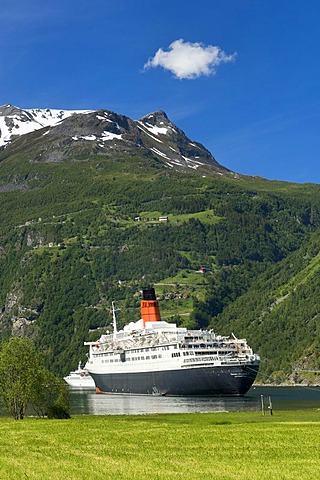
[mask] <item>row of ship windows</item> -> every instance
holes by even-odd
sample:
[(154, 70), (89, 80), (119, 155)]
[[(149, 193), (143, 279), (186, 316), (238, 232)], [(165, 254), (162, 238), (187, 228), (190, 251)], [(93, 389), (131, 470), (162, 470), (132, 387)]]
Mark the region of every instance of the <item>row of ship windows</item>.
[[(145, 356), (137, 357), (126, 357), (125, 361), (133, 361), (148, 360), (153, 359), (162, 358), (162, 355), (160, 354), (158, 355)], [(121, 360), (117, 358), (115, 359), (110, 359), (102, 360), (102, 363), (114, 363), (121, 362)]]
[(212, 355), (220, 355), (225, 356), (226, 354), (230, 355), (234, 355), (234, 352), (228, 352), (230, 353), (223, 351), (202, 351), (200, 352), (196, 352), (194, 353), (198, 356), (211, 354)]
[(130, 350), (130, 353), (144, 353), (150, 351), (159, 351), (160, 349), (163, 351), (168, 350), (171, 348), (177, 348), (177, 346), (175, 344), (174, 346), (170, 346), (154, 347), (145, 348), (137, 349)]
[[(216, 352), (202, 352), (200, 353), (196, 352), (197, 357), (199, 355), (208, 355), (208, 353), (215, 355), (217, 355), (219, 353), (223, 354), (225, 352), (218, 352), (214, 351)], [(194, 356), (195, 354), (194, 352), (187, 352), (183, 351), (183, 356)], [(180, 357), (181, 355), (181, 353), (180, 352), (176, 352), (171, 354), (172, 357)]]
[[(161, 347), (162, 352), (163, 351), (171, 349), (177, 349), (177, 345), (170, 345), (172, 346), (155, 347), (136, 349), (130, 350), (130, 354), (139, 353), (145, 353), (151, 351), (159, 351)], [(96, 357), (107, 356), (112, 356), (116, 353), (113, 351), (109, 352), (105, 352), (97, 354), (95, 354)], [(122, 349), (119, 349), (118, 353), (120, 353), (120, 350)]]
[[(158, 358), (162, 358), (162, 355), (151, 355), (151, 358), (150, 356), (142, 357), (132, 357), (132, 360), (146, 360)], [(94, 356), (99, 357), (104, 357), (109, 356), (114, 354), (112, 353), (105, 353), (101, 354), (97, 354)], [(195, 355), (194, 354), (194, 352), (182, 351), (183, 356)], [(171, 354), (172, 357), (180, 357), (181, 353), (180, 352), (176, 352)], [(117, 359), (113, 360), (105, 360), (106, 363), (120, 361)], [(132, 353), (139, 352), (139, 350), (129, 352), (132, 354)], [(126, 360), (131, 360), (131, 358), (126, 358)], [(169, 347), (165, 348), (169, 350)], [(140, 350), (144, 352), (146, 351), (144, 350)], [(103, 359), (101, 363), (104, 363)], [(215, 353), (217, 352), (213, 352), (211, 353)]]
[[(183, 352), (183, 356), (190, 356), (188, 355), (192, 356), (196, 354), (193, 352), (183, 351), (182, 354)], [(181, 353), (179, 352), (174, 352), (176, 353), (172, 353), (171, 356), (174, 357), (180, 357), (181, 355)]]
[(144, 353), (150, 351), (159, 351), (160, 349), (163, 351), (168, 350), (171, 348), (178, 348), (175, 346), (164, 346), (160, 347), (155, 347), (145, 348), (130, 350), (130, 353)]

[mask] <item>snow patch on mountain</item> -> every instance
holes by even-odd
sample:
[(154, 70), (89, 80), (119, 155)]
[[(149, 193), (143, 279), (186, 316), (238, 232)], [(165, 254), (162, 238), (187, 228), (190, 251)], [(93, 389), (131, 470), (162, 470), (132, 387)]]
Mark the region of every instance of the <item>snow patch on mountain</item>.
[(167, 134), (168, 130), (168, 128), (164, 127), (160, 127), (154, 126), (150, 124), (146, 123), (144, 123), (144, 125), (147, 130), (153, 134), (157, 135), (161, 134), (163, 135)]
[(144, 129), (146, 128), (144, 124), (142, 122), (138, 121), (137, 124), (138, 128), (141, 128), (139, 129), (143, 131), (143, 132), (154, 140), (160, 143), (164, 143), (163, 142), (149, 133)]
[(94, 135), (89, 135), (85, 136), (73, 136), (72, 139), (76, 141), (79, 140), (84, 140), (93, 141), (97, 139), (98, 138)]
[(86, 114), (92, 112), (88, 110), (71, 110), (45, 109), (22, 109), (9, 105), (0, 106), (0, 147), (6, 146), (15, 137), (23, 135), (45, 127), (56, 125), (63, 120), (75, 114)]
[(204, 165), (204, 163), (196, 160), (185, 157), (186, 156), (181, 155), (183, 159), (187, 161), (187, 162), (191, 162), (199, 165)]
[(105, 130), (102, 134), (101, 139), (103, 141), (107, 141), (111, 140), (116, 139), (122, 140), (122, 135), (120, 134), (116, 134), (106, 131)]
[(153, 147), (149, 149), (158, 155), (169, 160), (171, 160), (168, 156), (154, 147)]

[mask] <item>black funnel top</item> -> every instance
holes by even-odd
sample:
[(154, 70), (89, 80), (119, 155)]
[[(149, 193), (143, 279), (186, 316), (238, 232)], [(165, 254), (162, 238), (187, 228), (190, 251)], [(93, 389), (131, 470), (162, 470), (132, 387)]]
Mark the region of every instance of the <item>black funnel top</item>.
[(143, 300), (156, 300), (156, 297), (154, 288), (145, 288), (147, 289), (143, 289)]

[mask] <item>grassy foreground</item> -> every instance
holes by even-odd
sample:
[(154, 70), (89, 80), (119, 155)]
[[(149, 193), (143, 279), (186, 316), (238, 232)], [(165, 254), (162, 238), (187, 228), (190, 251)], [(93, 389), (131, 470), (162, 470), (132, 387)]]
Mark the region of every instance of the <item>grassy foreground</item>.
[(140, 479), (189, 479), (242, 480), (291, 479), (308, 480), (318, 478), (320, 467), (320, 410), (277, 412), (272, 416), (263, 416), (258, 412), (150, 415), (146, 416), (78, 416), (68, 420), (48, 420), (28, 418), (17, 422), (7, 418), (0, 418), (0, 479), (30, 479), (70, 479), (103, 480)]

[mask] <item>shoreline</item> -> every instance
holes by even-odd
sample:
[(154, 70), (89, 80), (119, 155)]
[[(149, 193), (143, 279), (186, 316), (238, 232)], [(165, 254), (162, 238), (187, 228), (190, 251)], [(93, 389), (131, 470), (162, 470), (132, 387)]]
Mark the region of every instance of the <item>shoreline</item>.
[(296, 383), (298, 384), (290, 383), (282, 383), (278, 384), (274, 383), (254, 383), (251, 388), (258, 387), (299, 387), (303, 388), (312, 387), (320, 387), (320, 383)]

